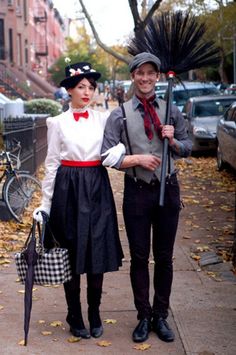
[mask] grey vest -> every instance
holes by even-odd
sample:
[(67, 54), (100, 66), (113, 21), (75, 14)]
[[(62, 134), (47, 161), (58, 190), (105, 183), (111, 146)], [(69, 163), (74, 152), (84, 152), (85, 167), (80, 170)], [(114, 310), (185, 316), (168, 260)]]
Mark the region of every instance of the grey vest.
[[(151, 154), (160, 157), (162, 156), (163, 142), (159, 138), (153, 128), (154, 136), (152, 140), (149, 140), (145, 133), (144, 126), (144, 121), (139, 110), (134, 111), (132, 105), (132, 99), (124, 103), (125, 113), (126, 111), (127, 125), (128, 133), (132, 151), (133, 154)], [(161, 165), (153, 172), (136, 165), (135, 169), (137, 178), (142, 180), (148, 183), (155, 177), (160, 181), (161, 169)], [(162, 124), (164, 124), (165, 120), (166, 105), (165, 101), (159, 99), (158, 102), (159, 106), (156, 110), (159, 118)], [(123, 131), (122, 136), (122, 140), (126, 147), (127, 154), (130, 154), (127, 142), (125, 131)], [(123, 169), (128, 175), (133, 177), (133, 168), (126, 168), (128, 169)], [(171, 165), (170, 167), (171, 173), (174, 169), (173, 159), (171, 157)]]

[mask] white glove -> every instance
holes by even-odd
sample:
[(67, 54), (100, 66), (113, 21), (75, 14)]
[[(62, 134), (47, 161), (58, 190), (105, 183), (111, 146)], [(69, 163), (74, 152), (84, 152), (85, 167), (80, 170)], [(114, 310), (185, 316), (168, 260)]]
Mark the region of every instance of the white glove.
[(34, 218), (37, 222), (42, 223), (43, 221), (43, 217), (41, 212), (43, 212), (47, 214), (49, 217), (50, 212), (50, 208), (49, 208), (45, 206), (41, 205), (40, 207), (36, 208), (33, 212), (33, 220)]
[(115, 165), (118, 162), (122, 155), (126, 153), (126, 149), (123, 143), (119, 143), (115, 146), (114, 146), (106, 151), (107, 152), (102, 153), (101, 156), (107, 156), (103, 162), (102, 163), (103, 166), (106, 166), (111, 167)]

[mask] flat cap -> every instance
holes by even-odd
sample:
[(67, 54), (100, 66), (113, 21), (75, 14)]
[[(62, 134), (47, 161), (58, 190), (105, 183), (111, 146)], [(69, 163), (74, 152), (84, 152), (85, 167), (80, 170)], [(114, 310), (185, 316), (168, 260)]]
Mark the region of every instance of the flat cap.
[(129, 68), (131, 73), (136, 69), (142, 65), (146, 63), (153, 63), (156, 67), (159, 72), (160, 70), (161, 63), (159, 58), (152, 54), (148, 52), (141, 52), (133, 57), (133, 58), (129, 64)]

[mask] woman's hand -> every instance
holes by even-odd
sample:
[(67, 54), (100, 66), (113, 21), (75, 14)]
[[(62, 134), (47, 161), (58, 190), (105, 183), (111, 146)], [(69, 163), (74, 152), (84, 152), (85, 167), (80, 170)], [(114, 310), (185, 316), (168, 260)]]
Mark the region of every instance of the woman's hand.
[(48, 217), (50, 213), (50, 209), (47, 207), (42, 205), (40, 206), (33, 211), (33, 219), (34, 219), (38, 222), (42, 223), (43, 221), (43, 217), (42, 213), (45, 213)]
[(123, 155), (126, 153), (126, 149), (124, 145), (125, 144), (119, 143), (117, 145), (112, 147), (102, 154), (100, 155), (103, 156), (108, 156), (103, 160), (102, 164), (105, 166), (111, 167), (115, 165), (118, 162), (122, 155)]

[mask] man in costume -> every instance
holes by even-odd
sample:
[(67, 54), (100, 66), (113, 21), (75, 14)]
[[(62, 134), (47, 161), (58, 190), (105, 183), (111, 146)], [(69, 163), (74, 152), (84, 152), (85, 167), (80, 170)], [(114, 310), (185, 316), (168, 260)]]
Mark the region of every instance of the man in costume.
[[(131, 99), (124, 103), (123, 107), (116, 108), (110, 115), (106, 124), (102, 149), (103, 164), (125, 171), (124, 187), (123, 211), (131, 258), (130, 274), (135, 304), (138, 313), (137, 317), (139, 322), (133, 332), (132, 338), (134, 342), (144, 342), (152, 328), (160, 339), (167, 342), (174, 341), (174, 334), (167, 321), (173, 273), (172, 257), (181, 204), (179, 187), (173, 160), (179, 157), (186, 157), (190, 154), (192, 145), (187, 133), (182, 115), (176, 106), (172, 106), (170, 114), (171, 120), (171, 125), (165, 125), (166, 102), (156, 97), (155, 92), (155, 86), (160, 74), (160, 59), (149, 52), (142, 52), (133, 57), (129, 65), (131, 76), (134, 86), (134, 93)], [(159, 207), (160, 182), (163, 141), (164, 137), (168, 137), (169, 145), (169, 161), (166, 179), (164, 207)], [(150, 284), (149, 269), (149, 259), (151, 244), (155, 263), (154, 268), (154, 297), (151, 305), (149, 298), (149, 288)], [(126, 154), (119, 155), (121, 150), (113, 147), (120, 143), (125, 144)]]

